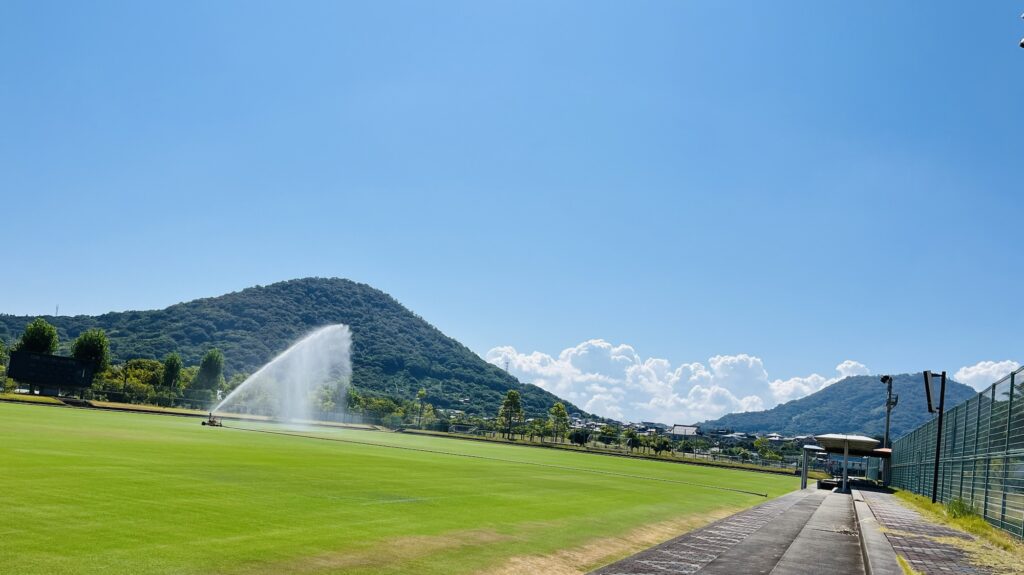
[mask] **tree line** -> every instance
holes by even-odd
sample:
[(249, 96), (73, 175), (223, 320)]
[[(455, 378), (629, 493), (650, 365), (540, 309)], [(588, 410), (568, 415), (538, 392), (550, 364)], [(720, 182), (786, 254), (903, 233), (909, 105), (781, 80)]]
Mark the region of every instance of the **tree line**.
[[(652, 452), (659, 455), (664, 451), (672, 449), (675, 444), (666, 436), (650, 436), (641, 434), (634, 429), (626, 429), (607, 422), (597, 430), (581, 427), (571, 427), (571, 419), (563, 403), (559, 402), (549, 409), (547, 418), (532, 418), (526, 421), (518, 390), (508, 390), (498, 410), (496, 421), (496, 427), (502, 438), (513, 439), (518, 435), (520, 439), (538, 440), (543, 444), (547, 438), (551, 443), (568, 443), (583, 446), (593, 441), (601, 443), (608, 447), (614, 444), (621, 444), (631, 451)], [(486, 429), (486, 422), (481, 422)]]
[[(461, 424), (492, 432), (504, 439), (513, 440), (517, 438), (534, 442), (567, 443), (580, 446), (597, 443), (605, 447), (620, 446), (634, 452), (659, 455), (665, 452), (706, 452), (714, 445), (706, 437), (696, 436), (674, 439), (664, 435), (642, 433), (636, 429), (609, 422), (604, 423), (596, 429), (581, 427), (571, 427), (571, 420), (564, 404), (559, 402), (549, 409), (546, 418), (526, 418), (517, 390), (509, 390), (498, 408), (496, 417), (492, 420), (468, 416), (458, 416), (450, 424)], [(720, 449), (720, 454), (743, 461), (781, 461), (784, 455), (800, 455), (800, 447), (791, 442), (776, 445), (763, 436), (755, 439)]]
[[(218, 349), (212, 348), (205, 353), (197, 366), (184, 366), (181, 357), (175, 352), (167, 354), (162, 361), (150, 359), (131, 359), (119, 364), (112, 364), (109, 341), (103, 329), (94, 328), (82, 332), (71, 344), (71, 357), (90, 365), (94, 375), (92, 386), (89, 391), (91, 395), (132, 403), (150, 403), (158, 405), (172, 405), (184, 399), (206, 406), (221, 393), (229, 390), (241, 382), (237, 376), (228, 381), (224, 377), (224, 356)], [(19, 339), (11, 346), (10, 351), (22, 351), (50, 355), (56, 354), (60, 344), (57, 328), (40, 317), (27, 324)], [(0, 341), (0, 368), (5, 370), (10, 353)], [(4, 377), (4, 391), (8, 392), (14, 389), (16, 382)]]

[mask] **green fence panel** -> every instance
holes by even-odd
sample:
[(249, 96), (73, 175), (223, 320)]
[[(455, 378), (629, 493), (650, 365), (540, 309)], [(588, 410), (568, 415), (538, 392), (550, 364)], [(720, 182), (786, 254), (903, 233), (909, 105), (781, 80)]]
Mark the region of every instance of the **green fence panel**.
[[(958, 497), (968, 503), (992, 525), (1024, 538), (1024, 367), (995, 383), (969, 400), (948, 410), (944, 415), (937, 498), (944, 503)], [(931, 496), (938, 422), (933, 419), (893, 442), (891, 482), (893, 486)]]

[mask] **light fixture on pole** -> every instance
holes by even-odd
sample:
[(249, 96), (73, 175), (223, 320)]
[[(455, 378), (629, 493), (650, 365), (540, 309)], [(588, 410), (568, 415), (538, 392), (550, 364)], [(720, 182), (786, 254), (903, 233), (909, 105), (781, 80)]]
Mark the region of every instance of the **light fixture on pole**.
[(886, 416), (885, 428), (882, 448), (890, 448), (890, 422), (892, 409), (896, 407), (899, 398), (898, 394), (894, 396), (892, 390), (893, 378), (889, 375), (884, 375), (880, 378), (880, 382), (887, 385)]
[[(885, 427), (882, 448), (890, 448), (890, 429), (891, 413), (898, 403), (899, 396), (892, 393), (893, 378), (889, 375), (883, 375), (880, 379), (881, 383), (886, 384), (887, 388), (886, 413)], [(890, 459), (884, 461), (884, 467), (882, 475), (883, 485), (888, 486), (890, 479), (890, 475), (891, 453)]]
[(927, 405), (930, 413), (938, 412), (937, 425), (935, 455), (932, 488), (932, 503), (937, 502), (938, 475), (939, 477), (942, 431), (945, 393), (946, 385), (946, 371), (941, 372), (941, 383), (937, 409), (933, 407), (932, 394), (932, 381), (933, 376), (932, 372), (926, 370), (923, 373), (926, 391)]

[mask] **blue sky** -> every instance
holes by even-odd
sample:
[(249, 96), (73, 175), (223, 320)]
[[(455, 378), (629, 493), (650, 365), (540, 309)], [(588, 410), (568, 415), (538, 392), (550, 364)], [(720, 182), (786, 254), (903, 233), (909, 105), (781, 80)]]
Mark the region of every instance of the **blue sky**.
[[(747, 396), (774, 403), (770, 382), (844, 374), (835, 367), (849, 359), (875, 372), (965, 368), (983, 361), (1021, 361), (1024, 334), (1019, 327), (1024, 150), (1024, 25), (1021, 2), (723, 3), (667, 2), (251, 2), (83, 3), (5, 2), (0, 7), (0, 187), (6, 276), (0, 289), (0, 311), (19, 314), (86, 313), (151, 308), (290, 278), (315, 275), (348, 277), (383, 289), (449, 334), (493, 361), (515, 360), (519, 375), (626, 417), (655, 414), (634, 374), (653, 358), (669, 363), (649, 392), (666, 403), (664, 418), (716, 411), (670, 401), (731, 391), (730, 409)], [(753, 383), (715, 382), (714, 365), (753, 368)], [(582, 368), (571, 361), (581, 353), (605, 357), (611, 364)]]

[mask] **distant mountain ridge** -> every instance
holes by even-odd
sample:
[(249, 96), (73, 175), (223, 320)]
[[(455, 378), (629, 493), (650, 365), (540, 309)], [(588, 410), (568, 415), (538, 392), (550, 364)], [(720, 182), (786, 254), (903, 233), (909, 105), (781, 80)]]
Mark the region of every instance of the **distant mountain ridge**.
[[(725, 428), (748, 433), (762, 433), (775, 432), (785, 435), (836, 433), (855, 433), (880, 437), (884, 434), (886, 389), (877, 375), (848, 377), (805, 397), (782, 404), (765, 411), (734, 413), (700, 424), (704, 428)], [(898, 438), (934, 417), (927, 409), (922, 373), (894, 375), (893, 393), (899, 395), (899, 402), (892, 412), (890, 435), (892, 439)], [(949, 409), (975, 395), (977, 391), (969, 386), (947, 379), (945, 408)]]
[[(365, 284), (337, 278), (307, 278), (248, 288), (224, 295), (176, 304), (161, 310), (113, 312), (97, 316), (41, 316), (59, 329), (62, 355), (68, 353), (71, 341), (87, 328), (103, 328), (109, 337), (112, 354), (117, 361), (135, 358), (161, 359), (170, 352), (178, 352), (187, 366), (197, 364), (206, 351), (214, 346), (224, 352), (226, 374), (255, 371), (303, 335), (323, 325), (342, 323), (349, 325), (353, 335), (353, 385), (363, 393), (413, 400), (421, 387), (427, 389), (427, 401), (438, 407), (459, 409), (475, 415), (494, 415), (505, 393), (512, 388), (520, 391), (525, 411), (532, 416), (543, 415), (556, 401), (563, 401), (570, 412), (581, 410), (533, 384), (524, 384), (444, 334), (386, 294)], [(34, 316), (0, 315), (0, 337), (9, 343), (15, 341)]]

